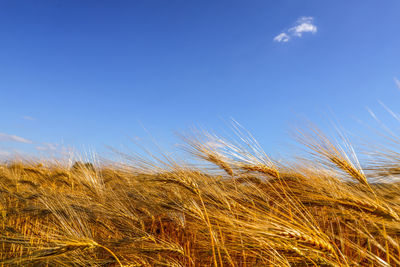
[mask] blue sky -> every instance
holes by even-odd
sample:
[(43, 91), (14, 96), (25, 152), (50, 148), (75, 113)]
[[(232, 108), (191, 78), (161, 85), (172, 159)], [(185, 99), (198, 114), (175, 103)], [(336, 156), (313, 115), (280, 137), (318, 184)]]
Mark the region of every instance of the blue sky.
[(253, 133), (267, 152), (278, 152), (289, 139), (287, 132), (302, 116), (324, 127), (328, 119), (336, 118), (344, 128), (357, 132), (357, 119), (371, 121), (366, 108), (370, 108), (379, 115), (386, 116), (379, 100), (395, 111), (399, 111), (400, 92), (394, 79), (400, 79), (400, 2), (396, 0), (380, 1), (323, 1), (319, 0), (245, 1), (230, 0), (218, 1), (159, 0), (115, 1), (2, 1), (0, 3), (0, 154), (5, 155), (15, 152), (46, 153), (70, 145), (80, 150), (93, 149), (101, 153), (107, 151), (106, 146), (120, 147), (124, 145), (130, 146), (132, 136), (149, 140), (149, 133), (160, 143), (168, 146), (177, 143), (174, 132), (186, 131), (193, 126), (200, 126), (210, 130), (223, 131), (231, 116)]

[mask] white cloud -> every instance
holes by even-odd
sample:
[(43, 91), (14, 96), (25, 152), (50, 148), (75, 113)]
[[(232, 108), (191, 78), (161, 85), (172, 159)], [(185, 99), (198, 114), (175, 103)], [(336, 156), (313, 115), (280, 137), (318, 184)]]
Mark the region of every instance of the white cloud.
[(29, 116), (23, 116), (22, 118), (26, 120), (33, 121), (37, 120), (36, 119), (36, 118)]
[(8, 157), (12, 154), (8, 151), (6, 151), (0, 150), (0, 158), (7, 157)]
[(40, 146), (36, 146), (36, 149), (40, 151), (56, 151), (58, 148), (58, 144), (46, 143), (44, 143)]
[(277, 35), (274, 39), (274, 41), (281, 42), (288, 42), (290, 39), (290, 35), (289, 37), (286, 33), (282, 32), (281, 34)]
[(394, 78), (395, 83), (398, 88), (400, 89), (400, 81), (396, 78)]
[(30, 140), (26, 139), (19, 136), (6, 134), (4, 133), (0, 133), (0, 142), (17, 142), (30, 144), (33, 142)]
[(296, 22), (294, 26), (276, 36), (273, 40), (277, 42), (287, 42), (293, 37), (302, 37), (303, 33), (310, 33), (315, 34), (317, 31), (317, 26), (313, 24), (315, 18), (311, 17), (300, 17)]
[(303, 33), (308, 32), (315, 34), (317, 31), (317, 27), (313, 24), (313, 20), (315, 20), (311, 17), (302, 17), (297, 20), (296, 25), (288, 30), (291, 33), (296, 36), (301, 37)]

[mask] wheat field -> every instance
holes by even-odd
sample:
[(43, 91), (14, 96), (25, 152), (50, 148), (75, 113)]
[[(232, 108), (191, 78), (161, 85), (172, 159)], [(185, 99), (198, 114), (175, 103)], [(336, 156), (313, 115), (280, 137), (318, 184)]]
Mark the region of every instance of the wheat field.
[(183, 137), (185, 151), (194, 160), (182, 161), (165, 156), (151, 162), (134, 156), (123, 162), (104, 161), (96, 164), (76, 162), (71, 166), (62, 162), (15, 160), (0, 165), (0, 266), (400, 266), (400, 184), (395, 181), (400, 172), (400, 158), (396, 151), (382, 149), (364, 161), (358, 160), (353, 150), (339, 145), (315, 129), (299, 132), (298, 139), (310, 154), (284, 162), (271, 159), (253, 139), (239, 134), (239, 141), (231, 141), (204, 132)]

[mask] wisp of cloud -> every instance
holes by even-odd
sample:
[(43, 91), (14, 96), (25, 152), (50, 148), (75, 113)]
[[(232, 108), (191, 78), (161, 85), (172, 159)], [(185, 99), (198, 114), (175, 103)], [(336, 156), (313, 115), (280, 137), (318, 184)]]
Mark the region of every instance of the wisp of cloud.
[(314, 18), (312, 17), (300, 17), (296, 22), (294, 26), (285, 31), (282, 32), (276, 36), (275, 36), (273, 40), (277, 42), (287, 42), (293, 38), (296, 37), (300, 38), (305, 33), (310, 33), (315, 34), (317, 31), (317, 27), (314, 23)]
[(7, 142), (15, 142), (31, 144), (32, 142), (32, 141), (19, 136), (6, 134), (4, 133), (0, 133), (0, 141)]

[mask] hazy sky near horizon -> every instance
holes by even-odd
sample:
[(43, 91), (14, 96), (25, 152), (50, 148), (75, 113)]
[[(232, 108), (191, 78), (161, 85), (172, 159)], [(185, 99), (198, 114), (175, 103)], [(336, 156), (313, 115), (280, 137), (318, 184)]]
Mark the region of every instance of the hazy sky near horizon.
[(192, 125), (219, 131), (230, 118), (234, 118), (256, 137), (267, 152), (278, 150), (288, 139), (287, 130), (302, 116), (322, 126), (328, 118), (335, 117), (345, 129), (354, 130), (357, 120), (370, 121), (369, 108), (378, 114), (386, 114), (379, 100), (394, 111), (399, 111), (400, 92), (395, 80), (400, 78), (400, 1), (394, 0), (383, 1), (361, 0), (352, 1), (290, 0), (275, 1), (255, 0), (190, 1), (186, 0), (88, 1), (23, 1), (1, 0), (0, 5), (0, 156), (16, 152), (45, 153), (59, 150), (63, 145), (103, 152), (106, 145), (118, 148), (122, 144), (130, 144), (132, 137), (149, 138), (148, 132), (161, 144), (173, 144), (177, 142), (173, 132), (187, 131)]

